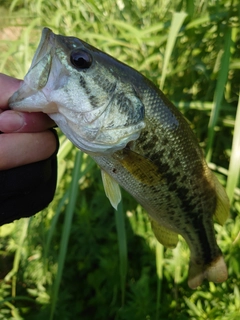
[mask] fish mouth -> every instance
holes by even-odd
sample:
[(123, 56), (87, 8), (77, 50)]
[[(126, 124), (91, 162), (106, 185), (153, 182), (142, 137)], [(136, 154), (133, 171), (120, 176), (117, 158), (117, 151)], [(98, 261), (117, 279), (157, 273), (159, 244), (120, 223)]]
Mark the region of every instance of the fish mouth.
[[(25, 111), (29, 111), (30, 107), (34, 101), (34, 95), (38, 92), (45, 87), (48, 81), (51, 69), (52, 61), (54, 54), (55, 54), (56, 42), (55, 34), (48, 28), (44, 28), (41, 37), (40, 42), (34, 56), (30, 67), (28, 72), (24, 78), (22, 84), (18, 90), (13, 95), (9, 100), (9, 104), (10, 108), (14, 110)], [(43, 111), (41, 107), (37, 108), (38, 107), (34, 108), (34, 112)], [(42, 92), (42, 100), (47, 104), (46, 98)], [(40, 98), (38, 94), (38, 99)]]
[(30, 69), (34, 67), (46, 54), (49, 54), (54, 46), (55, 42), (55, 36), (51, 29), (45, 27), (44, 29), (43, 27), (41, 38), (37, 49), (33, 58), (32, 63)]

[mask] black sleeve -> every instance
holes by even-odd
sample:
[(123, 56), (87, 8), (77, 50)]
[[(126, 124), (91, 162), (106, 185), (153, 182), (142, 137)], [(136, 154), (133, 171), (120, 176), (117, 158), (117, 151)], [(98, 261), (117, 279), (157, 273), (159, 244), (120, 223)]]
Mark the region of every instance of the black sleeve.
[[(56, 151), (52, 156), (45, 160), (10, 169), (2, 171), (0, 171), (0, 226), (4, 224), (9, 223), (17, 219), (24, 217), (29, 217), (44, 209), (53, 199), (56, 187), (57, 175), (57, 156), (58, 146)], [(56, 132), (52, 130), (55, 134), (57, 141), (58, 139)]]

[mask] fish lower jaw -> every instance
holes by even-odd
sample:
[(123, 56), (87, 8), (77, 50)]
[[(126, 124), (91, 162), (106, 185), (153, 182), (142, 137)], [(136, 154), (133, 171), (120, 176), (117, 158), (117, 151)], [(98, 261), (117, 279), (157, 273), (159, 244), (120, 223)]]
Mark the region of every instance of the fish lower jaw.
[(50, 118), (60, 127), (62, 131), (66, 136), (77, 148), (93, 157), (96, 156), (109, 156), (115, 152), (119, 150), (124, 148), (127, 143), (127, 141), (123, 141), (120, 145), (120, 142), (116, 147), (116, 144), (105, 144), (100, 142), (95, 139), (88, 139), (90, 138), (84, 136), (84, 134), (77, 134), (76, 131), (72, 130), (68, 123), (67, 123), (66, 119), (57, 113), (51, 113), (47, 112)]
[(36, 92), (36, 89), (33, 89), (29, 87), (26, 83), (23, 83), (22, 87), (11, 96), (9, 100), (9, 108), (17, 111), (28, 112), (38, 112), (51, 113), (55, 112), (55, 114), (58, 110), (57, 104), (53, 102), (49, 102), (47, 98), (42, 91), (40, 91)]
[(26, 103), (26, 99), (25, 102), (20, 102), (22, 101), (16, 102), (10, 102), (10, 109), (17, 111), (26, 112), (42, 112), (47, 114), (50, 115), (58, 112), (57, 106), (54, 102), (46, 103), (44, 106), (44, 107), (32, 104), (30, 107), (28, 103)]
[(58, 111), (58, 107), (56, 103), (55, 102), (51, 102), (47, 104), (44, 108), (43, 110), (41, 107), (41, 111), (49, 115), (52, 114), (57, 113)]

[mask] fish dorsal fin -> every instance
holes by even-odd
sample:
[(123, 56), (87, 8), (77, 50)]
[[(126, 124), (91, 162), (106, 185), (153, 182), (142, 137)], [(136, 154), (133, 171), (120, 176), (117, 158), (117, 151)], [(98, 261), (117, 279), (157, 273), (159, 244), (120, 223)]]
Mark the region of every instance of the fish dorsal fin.
[(163, 245), (168, 248), (175, 248), (178, 242), (178, 234), (161, 225), (155, 221), (151, 219), (150, 219), (153, 232), (157, 240)]
[(103, 184), (106, 196), (107, 196), (112, 206), (117, 210), (117, 207), (118, 205), (121, 200), (121, 191), (119, 186), (117, 182), (107, 173), (103, 170), (101, 170)]
[(216, 209), (214, 214), (218, 222), (222, 225), (224, 224), (227, 219), (229, 215), (230, 207), (230, 203), (228, 197), (224, 188), (220, 183), (215, 175), (213, 173), (214, 180), (217, 196), (217, 200)]

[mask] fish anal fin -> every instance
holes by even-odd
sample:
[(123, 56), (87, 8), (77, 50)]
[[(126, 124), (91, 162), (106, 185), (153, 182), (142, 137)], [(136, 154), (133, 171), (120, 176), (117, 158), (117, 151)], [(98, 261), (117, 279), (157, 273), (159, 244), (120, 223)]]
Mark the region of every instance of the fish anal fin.
[(112, 206), (117, 210), (117, 207), (118, 205), (121, 200), (121, 191), (119, 186), (117, 182), (107, 173), (103, 170), (101, 170), (103, 184), (106, 196), (107, 196)]
[(228, 197), (224, 188), (220, 183), (215, 175), (213, 173), (215, 185), (217, 196), (217, 200), (216, 209), (214, 214), (215, 216), (217, 221), (222, 225), (224, 224), (227, 219), (229, 215), (230, 207), (230, 203)]
[(155, 221), (151, 219), (151, 226), (154, 234), (157, 240), (163, 245), (168, 248), (175, 248), (178, 242), (178, 234), (172, 231), (161, 225)]
[(207, 265), (200, 265), (190, 261), (189, 269), (188, 284), (191, 289), (195, 289), (202, 284), (203, 280), (206, 279), (209, 281), (216, 283), (221, 283), (227, 280), (228, 276), (228, 273), (226, 265), (224, 260), (222, 256), (218, 256), (211, 264)]

